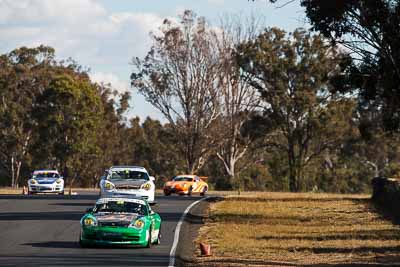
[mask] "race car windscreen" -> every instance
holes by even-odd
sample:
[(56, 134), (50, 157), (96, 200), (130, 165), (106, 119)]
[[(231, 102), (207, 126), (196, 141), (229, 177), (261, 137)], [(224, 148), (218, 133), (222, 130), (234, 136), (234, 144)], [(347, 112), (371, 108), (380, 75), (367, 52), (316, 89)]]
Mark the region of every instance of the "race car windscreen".
[(108, 201), (107, 203), (97, 204), (93, 210), (94, 213), (104, 212), (115, 213), (135, 213), (141, 215), (148, 215), (148, 211), (146, 205), (138, 203), (122, 201)]
[(189, 177), (175, 177), (174, 176), (173, 181), (181, 181), (192, 182), (193, 180), (193, 178)]
[(36, 173), (38, 174), (34, 174), (33, 177), (34, 178), (59, 178), (60, 176), (56, 173)]
[(112, 170), (112, 172), (110, 178), (111, 179), (117, 179), (136, 180), (149, 180), (149, 177), (147, 173), (145, 172), (130, 170)]

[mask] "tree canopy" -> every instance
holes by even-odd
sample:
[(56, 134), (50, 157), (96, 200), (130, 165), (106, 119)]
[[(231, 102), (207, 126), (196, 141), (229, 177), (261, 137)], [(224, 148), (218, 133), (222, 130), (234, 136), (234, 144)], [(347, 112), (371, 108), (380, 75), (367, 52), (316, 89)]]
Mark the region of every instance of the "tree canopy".
[(144, 58), (134, 58), (131, 78), (132, 88), (145, 96), (146, 100), (164, 114), (164, 122), (151, 118), (128, 117), (132, 96), (130, 92), (119, 93), (109, 84), (100, 84), (92, 82), (88, 70), (72, 60), (57, 60), (54, 48), (44, 46), (30, 48), (22, 47), (0, 56), (0, 185), (23, 186), (34, 169), (55, 168), (62, 172), (68, 185), (96, 187), (104, 170), (113, 165), (143, 165), (155, 177), (158, 186), (175, 175), (189, 172), (208, 176), (210, 189), (275, 190), (341, 192), (367, 192), (372, 176), (382, 175), (397, 176), (400, 170), (398, 126), (398, 111), (397, 34), (396, 30), (398, 3), (391, 1), (333, 1), (301, 0), (315, 31), (299, 29), (289, 33), (277, 28), (258, 29), (252, 25), (236, 24), (215, 26), (190, 11), (184, 11), (179, 21), (165, 20), (157, 34), (152, 34), (152, 47)]
[[(265, 140), (267, 146), (272, 146), (287, 154), (287, 161), (289, 172), (290, 191), (296, 191), (300, 190), (300, 181), (304, 167), (331, 147), (337, 146), (343, 141), (343, 137), (351, 132), (351, 121), (354, 105), (352, 99), (345, 99), (331, 93), (330, 89), (331, 85), (330, 80), (340, 68), (341, 56), (334, 47), (327, 46), (322, 37), (318, 35), (312, 35), (301, 29), (298, 29), (288, 36), (283, 30), (272, 28), (264, 32), (255, 40), (241, 45), (238, 50), (239, 61), (243, 70), (249, 77), (251, 86), (260, 92), (261, 98), (262, 117), (267, 129)], [(258, 125), (260, 120), (256, 120)]]

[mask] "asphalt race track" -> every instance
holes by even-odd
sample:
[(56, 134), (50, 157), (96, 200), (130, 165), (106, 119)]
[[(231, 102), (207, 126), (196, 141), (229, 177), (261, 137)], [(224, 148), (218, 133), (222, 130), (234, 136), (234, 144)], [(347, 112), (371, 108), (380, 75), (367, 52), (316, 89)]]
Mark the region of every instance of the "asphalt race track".
[(42, 195), (27, 196), (19, 195), (0, 195), (0, 266), (168, 266), (170, 252), (173, 241), (175, 227), (185, 209), (193, 202), (200, 197), (156, 196), (157, 205), (152, 208), (159, 213), (162, 219), (161, 231), (162, 235), (161, 244), (148, 249), (144, 248), (80, 248), (78, 242), (80, 227), (79, 220), (86, 210), (94, 204), (98, 197), (96, 193), (86, 193), (74, 196)]

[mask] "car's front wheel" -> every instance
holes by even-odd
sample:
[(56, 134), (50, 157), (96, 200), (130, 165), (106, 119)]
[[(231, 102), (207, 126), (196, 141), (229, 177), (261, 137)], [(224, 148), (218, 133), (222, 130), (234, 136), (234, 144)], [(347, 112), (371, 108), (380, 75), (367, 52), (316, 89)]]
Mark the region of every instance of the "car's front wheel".
[(81, 238), (79, 238), (79, 246), (83, 248), (85, 247), (84, 243), (83, 243)]
[(155, 243), (157, 245), (159, 245), (161, 242), (161, 225), (158, 231), (157, 241), (156, 239)]
[(188, 191), (188, 196), (191, 196), (192, 195), (192, 191), (193, 189), (191, 185)]
[(80, 233), (79, 242), (79, 246), (82, 248), (87, 248), (90, 247), (86, 244), (84, 244), (86, 243), (82, 241), (81, 235)]
[(200, 194), (200, 196), (205, 196), (206, 192), (207, 194), (208, 188), (206, 185)]

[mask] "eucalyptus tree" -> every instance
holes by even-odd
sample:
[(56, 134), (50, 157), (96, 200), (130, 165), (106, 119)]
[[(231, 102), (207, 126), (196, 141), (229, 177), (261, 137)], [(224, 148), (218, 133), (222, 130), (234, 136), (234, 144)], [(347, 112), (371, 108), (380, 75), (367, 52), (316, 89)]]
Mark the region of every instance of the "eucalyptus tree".
[(146, 99), (150, 103), (162, 113), (179, 138), (177, 145), (186, 162), (186, 172), (195, 173), (205, 162), (213, 145), (212, 140), (209, 135), (212, 126), (220, 114), (216, 99), (218, 86), (217, 80), (219, 72), (219, 60), (216, 46), (213, 41), (216, 33), (206, 22), (204, 18), (198, 17), (191, 11), (185, 11), (179, 24), (166, 19), (161, 28), (161, 34), (157, 35), (153, 34), (153, 46), (144, 59), (135, 58), (132, 63), (136, 69), (131, 76), (131, 83)]
[(400, 26), (400, 2), (391, 0), (343, 0), (337, 1), (315, 0), (268, 0), (281, 6), (300, 1), (301, 6), (305, 8), (305, 12), (312, 29), (319, 32), (335, 44), (339, 44), (350, 52), (352, 59), (346, 63), (347, 68), (336, 82), (339, 90), (359, 94), (359, 108), (363, 110), (369, 109), (374, 110), (380, 110), (380, 120), (385, 131), (394, 132), (399, 132), (400, 126), (400, 54), (398, 50), (400, 43), (400, 34), (398, 30)]
[(339, 146), (342, 142), (352, 131), (352, 115), (354, 108), (354, 100), (331, 93), (331, 80), (341, 72), (340, 64), (346, 56), (341, 54), (336, 47), (332, 47), (319, 35), (313, 35), (309, 32), (299, 29), (288, 35), (280, 29), (272, 28), (259, 35), (257, 39), (242, 44), (239, 48), (239, 63), (242, 69), (250, 78), (250, 85), (261, 94), (262, 119), (257, 121), (266, 124), (264, 133), (265, 143), (285, 153), (288, 166), (289, 187), (291, 191), (300, 191), (304, 168), (314, 159), (330, 148)]
[(97, 144), (97, 131), (99, 128), (103, 111), (102, 103), (96, 87), (90, 81), (88, 77), (83, 78), (78, 75), (61, 74), (54, 77), (50, 82), (48, 87), (38, 98), (35, 110), (33, 111), (34, 117), (38, 122), (39, 142), (48, 147), (49, 156), (54, 157), (57, 165), (62, 169), (65, 175), (69, 175), (71, 179), (70, 183), (72, 184), (75, 178), (79, 177), (82, 171), (88, 167), (85, 163), (89, 158), (96, 157), (99, 153), (99, 148)]
[(237, 48), (241, 43), (250, 41), (256, 38), (261, 31), (260, 21), (254, 17), (250, 17), (244, 20), (239, 17), (227, 16), (222, 19), (219, 33), (215, 41), (218, 46), (218, 54), (220, 61), (220, 71), (218, 76), (218, 80), (219, 89), (218, 96), (221, 115), (218, 120), (219, 124), (215, 131), (216, 144), (216, 154), (219, 160), (221, 160), (230, 179), (230, 183), (233, 183), (236, 177), (238, 161), (243, 159), (253, 140), (250, 134), (246, 134), (243, 128), (250, 117), (257, 108), (259, 100), (259, 95), (257, 91), (252, 89), (247, 78), (241, 71), (238, 63)]
[(43, 93), (49, 82), (51, 76), (56, 65), (54, 58), (54, 51), (51, 47), (41, 46), (36, 48), (30, 48), (22, 47), (0, 57), (0, 97), (1, 101), (0, 110), (0, 163), (7, 172), (11, 179), (10, 183), (13, 187), (18, 185), (23, 164), (30, 159), (29, 150), (34, 138), (34, 133), (32, 130), (36, 123), (32, 116), (32, 111), (35, 106), (37, 96)]
[(351, 53), (354, 60), (349, 62), (347, 71), (341, 80), (341, 84), (348, 85), (341, 88), (355, 92), (359, 92), (361, 109), (379, 109), (384, 128), (388, 131), (397, 132), (400, 128), (400, 54), (398, 50), (400, 43), (400, 34), (398, 30), (400, 23), (400, 1), (385, 0), (365, 1), (367, 0), (338, 1), (302, 0), (302, 4), (306, 9), (307, 16), (314, 29), (319, 31), (333, 42), (338, 43), (347, 48)]

